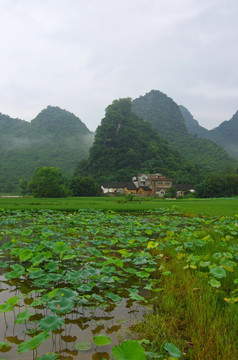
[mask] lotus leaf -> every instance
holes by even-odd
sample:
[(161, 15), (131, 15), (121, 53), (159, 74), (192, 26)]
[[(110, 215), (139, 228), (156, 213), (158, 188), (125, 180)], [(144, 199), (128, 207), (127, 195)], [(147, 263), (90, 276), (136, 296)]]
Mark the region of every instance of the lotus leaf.
[(11, 265), (11, 268), (14, 270), (10, 272), (5, 275), (6, 278), (10, 280), (11, 279), (18, 278), (22, 276), (25, 272), (25, 268), (18, 264), (14, 264), (16, 265)]
[(169, 352), (168, 353), (173, 357), (176, 358), (180, 358), (181, 356), (181, 352), (174, 344), (170, 343), (166, 343), (164, 347), (165, 350)]
[(57, 355), (53, 353), (48, 353), (40, 357), (37, 357), (36, 360), (54, 360), (58, 359), (58, 355)]
[(108, 293), (105, 295), (113, 301), (116, 302), (121, 302), (122, 300), (122, 298), (120, 296), (113, 293)]
[(27, 308), (26, 310), (18, 314), (16, 318), (15, 323), (20, 324), (24, 322), (30, 318), (33, 313), (30, 313)]
[(64, 323), (64, 319), (59, 316), (55, 315), (47, 315), (45, 318), (41, 319), (38, 325), (40, 329), (47, 331), (50, 331), (55, 330), (61, 327)]
[(0, 261), (0, 267), (3, 268), (7, 268), (9, 265), (5, 262)]
[(17, 353), (21, 354), (24, 352), (28, 352), (29, 350), (33, 350), (37, 348), (38, 348), (39, 345), (44, 342), (49, 338), (50, 338), (50, 334), (47, 332), (43, 332), (35, 336), (26, 342), (21, 343), (18, 347)]
[(0, 350), (1, 352), (2, 348), (6, 347), (7, 348), (11, 348), (11, 345), (6, 342), (0, 342)]
[(221, 283), (217, 280), (213, 278), (209, 281), (209, 283), (212, 287), (219, 288), (221, 285)]
[(93, 338), (95, 345), (102, 346), (107, 345), (111, 343), (111, 341), (110, 337), (107, 336), (102, 334), (100, 334), (98, 335), (93, 337)]
[(20, 253), (19, 255), (19, 259), (22, 261), (25, 261), (31, 258), (33, 255), (32, 251), (31, 251), (27, 249), (23, 249)]
[(74, 345), (77, 350), (82, 351), (86, 351), (91, 350), (92, 346), (93, 345), (89, 342), (77, 342), (79, 343), (75, 343), (75, 345)]
[(226, 276), (226, 270), (224, 268), (217, 266), (219, 267), (212, 268), (210, 269), (210, 273), (215, 277), (220, 279), (221, 278), (227, 277)]
[(74, 307), (74, 302), (72, 299), (63, 297), (60, 299), (58, 299), (50, 301), (47, 305), (49, 309), (56, 313), (61, 313), (65, 314), (71, 311)]
[(141, 344), (135, 341), (131, 340), (126, 340), (119, 346), (114, 346), (112, 350), (112, 353), (114, 357), (118, 360), (146, 360), (146, 353), (144, 349)]
[(14, 310), (14, 306), (11, 304), (3, 304), (1, 305), (0, 306), (0, 314), (3, 313), (7, 312), (12, 311)]

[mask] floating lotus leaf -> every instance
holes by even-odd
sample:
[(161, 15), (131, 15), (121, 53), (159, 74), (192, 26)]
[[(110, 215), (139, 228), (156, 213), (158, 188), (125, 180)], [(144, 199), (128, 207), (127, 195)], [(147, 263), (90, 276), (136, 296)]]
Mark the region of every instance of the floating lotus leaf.
[(109, 293), (108, 293), (105, 295), (113, 301), (116, 302), (121, 302), (122, 300), (122, 298), (118, 295), (115, 294), (111, 292)]
[(107, 336), (102, 334), (100, 334), (98, 335), (93, 337), (93, 338), (95, 345), (102, 346), (107, 345), (111, 343), (111, 341), (110, 337)]
[(58, 264), (54, 262), (50, 262), (45, 265), (45, 269), (50, 271), (51, 272), (55, 272), (57, 270), (58, 266)]
[(56, 296), (57, 298), (61, 298), (63, 297), (68, 299), (72, 299), (76, 297), (78, 294), (77, 292), (69, 288), (62, 288), (58, 289)]
[(32, 233), (32, 229), (24, 229), (21, 233), (22, 236), (30, 236)]
[(0, 261), (0, 268), (7, 268), (9, 265), (5, 262)]
[(39, 325), (38, 323), (39, 328), (46, 331), (50, 331), (55, 330), (59, 328), (64, 324), (64, 320), (62, 317), (55, 315), (47, 315), (47, 316), (40, 320)]
[(116, 346), (116, 345), (113, 347), (112, 352), (113, 356), (118, 360), (146, 360), (146, 353), (142, 345), (135, 341), (131, 340), (125, 340), (120, 346)]
[(83, 284), (77, 288), (79, 292), (80, 291), (91, 291), (95, 285), (95, 283), (94, 282), (87, 284)]
[(7, 348), (10, 349), (11, 347), (11, 345), (6, 342), (0, 342), (0, 352), (3, 348)]
[(39, 254), (37, 255), (33, 257), (32, 257), (30, 261), (32, 262), (33, 266), (39, 265), (39, 264), (45, 260), (44, 256), (43, 254)]
[(48, 273), (45, 277), (45, 279), (49, 282), (58, 282), (62, 277), (62, 275), (61, 274), (53, 273)]
[(47, 332), (43, 332), (35, 336), (26, 342), (21, 343), (18, 348), (17, 352), (20, 354), (24, 353), (22, 352), (27, 352), (31, 350), (33, 350), (39, 347), (40, 344), (44, 342), (49, 338), (50, 338), (50, 334)]
[(32, 279), (36, 279), (41, 277), (46, 273), (41, 269), (36, 270), (31, 272), (30, 273), (29, 277)]
[(79, 343), (75, 343), (75, 345), (74, 345), (77, 350), (82, 351), (86, 351), (91, 350), (92, 346), (93, 345), (89, 342), (77, 342)]
[(25, 272), (25, 268), (22, 266), (18, 264), (14, 264), (16, 265), (11, 265), (11, 268), (14, 270), (10, 272), (5, 275), (6, 278), (10, 280), (11, 279), (18, 278), (22, 276)]
[(28, 249), (24, 249), (20, 252), (19, 257), (19, 258), (21, 261), (25, 261), (31, 258), (33, 255), (32, 251), (31, 251)]
[(54, 360), (58, 359), (58, 355), (53, 353), (48, 353), (40, 357), (37, 357), (36, 360)]
[(61, 241), (62, 242), (57, 242), (53, 248), (53, 251), (56, 253), (63, 253), (71, 249), (65, 244), (65, 243)]
[(143, 301), (145, 300), (143, 297), (136, 293), (130, 293), (129, 296), (132, 300)]
[(51, 301), (47, 304), (48, 308), (52, 310), (53, 312), (57, 313), (61, 313), (65, 314), (71, 311), (74, 307), (74, 302), (72, 299), (63, 297), (60, 299), (56, 299)]

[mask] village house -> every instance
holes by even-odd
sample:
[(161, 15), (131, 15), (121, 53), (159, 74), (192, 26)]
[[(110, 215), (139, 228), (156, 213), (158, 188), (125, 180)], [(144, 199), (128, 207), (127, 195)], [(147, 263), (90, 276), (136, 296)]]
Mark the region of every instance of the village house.
[(171, 178), (167, 178), (163, 175), (158, 173), (156, 174), (140, 174), (132, 178), (132, 180), (139, 190), (140, 186), (146, 186), (150, 188), (151, 189), (151, 193), (152, 195), (156, 195), (160, 197), (163, 197), (166, 192), (168, 188), (172, 187), (172, 180)]
[(191, 193), (194, 193), (195, 191), (192, 185), (188, 184), (178, 184), (174, 186), (177, 190), (177, 196), (182, 196), (187, 195)]
[(132, 182), (109, 182), (101, 184), (101, 190), (103, 194), (113, 195), (120, 194), (134, 194), (138, 196), (145, 196), (156, 195), (162, 198), (166, 192), (168, 188), (172, 187), (172, 178), (167, 178), (161, 174), (157, 174), (140, 174), (132, 178)]
[(105, 183), (102, 183), (101, 186), (101, 190), (103, 194), (113, 195), (118, 194), (136, 194), (137, 188), (133, 182), (109, 182)]

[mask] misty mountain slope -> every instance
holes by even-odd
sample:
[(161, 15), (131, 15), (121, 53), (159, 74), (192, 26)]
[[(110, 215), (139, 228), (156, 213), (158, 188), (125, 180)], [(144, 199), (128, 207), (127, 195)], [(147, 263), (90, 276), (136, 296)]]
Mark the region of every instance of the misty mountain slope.
[(38, 116), (30, 123), (17, 119), (12, 119), (7, 116), (0, 116), (0, 193), (17, 191), (19, 187), (19, 178), (30, 178), (33, 172), (37, 167), (48, 166), (60, 167), (65, 175), (72, 175), (79, 160), (88, 157), (89, 149), (93, 142), (94, 134), (90, 132), (83, 122), (73, 114), (57, 107), (48, 106), (46, 109), (42, 110)]
[(165, 94), (161, 92), (156, 90), (152, 90), (144, 96), (140, 96), (139, 98), (133, 100), (132, 105), (132, 111), (140, 117), (149, 122), (158, 130), (160, 135), (169, 141), (173, 141), (177, 136), (183, 136), (189, 134), (183, 117), (179, 108), (175, 102)]
[(148, 173), (161, 173), (167, 176), (172, 176), (174, 181), (178, 181), (191, 182), (198, 179), (199, 171), (194, 167), (187, 163), (181, 154), (172, 148), (166, 140), (162, 139), (149, 123), (140, 118), (131, 111), (131, 100), (127, 98), (113, 101), (111, 105), (107, 107), (105, 116), (96, 130), (94, 142), (90, 150), (88, 162), (85, 167), (85, 162), (79, 164), (76, 173), (80, 175), (84, 175), (83, 170), (92, 175), (101, 181), (130, 181), (131, 177), (143, 172)]
[(180, 105), (179, 104), (179, 108), (182, 114), (185, 121), (185, 123), (189, 133), (193, 135), (196, 135), (201, 138), (206, 137), (206, 136), (209, 132), (209, 130), (208, 130), (203, 127), (199, 125), (198, 121), (194, 119), (192, 115), (184, 106)]
[(209, 131), (209, 132), (206, 137), (207, 137), (213, 141), (220, 145), (232, 156), (237, 159), (238, 159), (238, 111), (237, 111), (230, 120), (222, 122), (219, 126)]
[(154, 90), (149, 93), (134, 100), (132, 104), (132, 111), (136, 114), (152, 124), (155, 129), (158, 130), (160, 136), (168, 140), (171, 145), (176, 149), (181, 152), (185, 159), (191, 163), (198, 166), (202, 170), (208, 172), (221, 171), (228, 167), (237, 167), (237, 162), (220, 146), (207, 139), (200, 139), (189, 133), (183, 116), (178, 105), (171, 99), (159, 91)]
[(198, 121), (194, 119), (190, 112), (183, 106), (179, 106), (180, 109), (183, 116), (189, 133), (196, 135), (200, 138), (205, 138), (211, 140), (218, 145), (222, 146), (227, 152), (231, 156), (238, 160), (238, 110), (230, 120), (222, 122), (219, 126), (211, 130), (208, 130), (199, 125)]

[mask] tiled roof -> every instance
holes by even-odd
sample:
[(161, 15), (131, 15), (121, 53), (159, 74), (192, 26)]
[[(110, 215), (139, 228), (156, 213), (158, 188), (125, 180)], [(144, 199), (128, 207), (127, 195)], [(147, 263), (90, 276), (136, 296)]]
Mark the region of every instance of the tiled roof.
[(150, 187), (146, 186), (140, 186), (139, 189), (141, 188), (142, 189), (145, 191), (152, 191)]
[(105, 183), (102, 183), (101, 186), (103, 186), (105, 188), (125, 188), (125, 187), (129, 190), (135, 190), (137, 189), (134, 183), (132, 182), (109, 182)]

